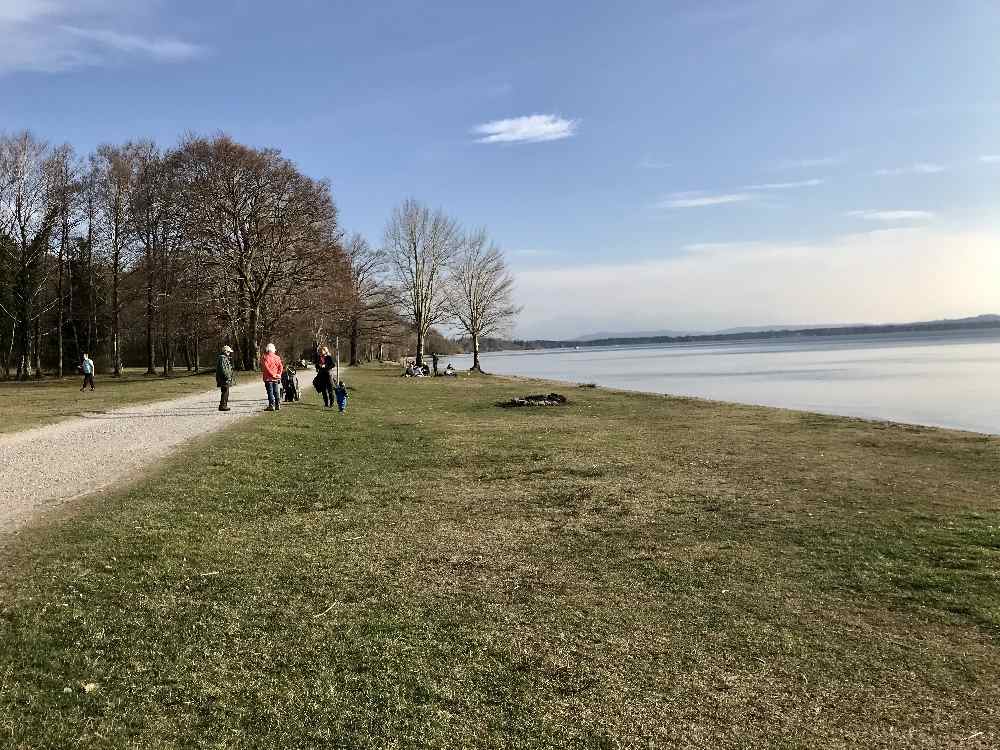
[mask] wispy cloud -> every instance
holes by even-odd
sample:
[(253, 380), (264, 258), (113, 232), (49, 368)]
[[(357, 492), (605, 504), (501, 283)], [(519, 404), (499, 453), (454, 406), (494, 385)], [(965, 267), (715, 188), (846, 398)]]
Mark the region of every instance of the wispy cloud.
[(1000, 163), (1000, 154), (992, 154), (990, 155), (984, 155), (979, 158), (980, 162), (988, 164)]
[(202, 48), (196, 45), (171, 38), (154, 38), (116, 32), (110, 29), (92, 29), (63, 26), (64, 30), (81, 39), (88, 40), (108, 49), (126, 53), (139, 53), (160, 61), (184, 61), (200, 56), (203, 52)]
[(870, 221), (887, 222), (928, 220), (934, 218), (935, 214), (933, 212), (918, 210), (855, 210), (847, 212), (846, 216)]
[(477, 138), (478, 143), (527, 143), (553, 141), (568, 138), (574, 135), (579, 121), (566, 119), (550, 114), (543, 114), (504, 119), (489, 122), (476, 126), (471, 132), (482, 137)]
[(758, 184), (745, 186), (743, 190), (783, 190), (818, 186), (825, 183), (825, 179), (815, 178), (811, 179), (798, 181)]
[(667, 162), (646, 157), (639, 162), (638, 167), (642, 169), (660, 170), (669, 168), (671, 164)]
[(878, 169), (873, 174), (877, 176), (919, 175), (923, 175), (940, 173), (945, 171), (946, 167), (940, 164), (923, 162), (897, 168), (885, 169)]
[(671, 209), (689, 208), (722, 205), (748, 201), (753, 199), (753, 194), (746, 193), (708, 194), (697, 192), (685, 192), (672, 194), (663, 199), (656, 204), (658, 208)]
[[(0, 73), (31, 71), (36, 72), (64, 72), (86, 67), (105, 65), (128, 59), (142, 58), (159, 62), (182, 62), (198, 57), (206, 51), (203, 47), (174, 37), (169, 34), (149, 33), (148, 29), (156, 25), (155, 11), (159, 4), (156, 0), (0, 0)], [(140, 24), (144, 30), (140, 35), (129, 28)]]
[(823, 157), (796, 159), (785, 160), (778, 163), (777, 166), (782, 169), (797, 169), (808, 168), (827, 167), (839, 164), (843, 162), (844, 158), (840, 156), (825, 156)]

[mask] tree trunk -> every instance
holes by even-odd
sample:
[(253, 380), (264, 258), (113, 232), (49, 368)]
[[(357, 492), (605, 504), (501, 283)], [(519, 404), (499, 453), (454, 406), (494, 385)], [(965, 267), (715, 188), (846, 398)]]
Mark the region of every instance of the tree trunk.
[(67, 255), (68, 235), (69, 229), (64, 215), (58, 259), (57, 310), (57, 377), (61, 379), (64, 375), (64, 285), (64, 261)]
[(469, 371), (482, 372), (479, 357), (479, 339), (478, 334), (472, 334), (473, 354), (473, 365)]
[(196, 329), (194, 336), (194, 369), (195, 373), (200, 373), (200, 337)]
[(153, 335), (154, 301), (154, 291), (149, 268), (151, 264), (147, 262), (147, 273), (148, 275), (146, 287), (146, 334), (147, 368), (146, 375), (156, 375)]
[(259, 324), (259, 308), (255, 307), (251, 307), (249, 311), (249, 317), (247, 327), (245, 334), (244, 357), (244, 368), (248, 371), (252, 371), (256, 370), (259, 357), (259, 343), (257, 339), (257, 331)]
[(417, 366), (423, 365), (422, 364), (424, 341), (424, 335), (418, 326), (417, 330), (416, 347), (416, 362)]
[(36, 316), (33, 326), (33, 335), (32, 350), (34, 361), (33, 365), (34, 369), (34, 374), (36, 379), (41, 379), (43, 375), (41, 364), (41, 345), (40, 318)]
[(112, 276), (112, 323), (111, 342), (112, 372), (114, 377), (120, 377), (122, 373), (119, 344), (120, 316), (119, 296), (120, 278), (119, 264), (120, 259), (117, 253), (116, 254)]
[(353, 319), (351, 324), (349, 344), (350, 354), (350, 359), (349, 364), (351, 367), (360, 365), (359, 356), (359, 327), (357, 319)]

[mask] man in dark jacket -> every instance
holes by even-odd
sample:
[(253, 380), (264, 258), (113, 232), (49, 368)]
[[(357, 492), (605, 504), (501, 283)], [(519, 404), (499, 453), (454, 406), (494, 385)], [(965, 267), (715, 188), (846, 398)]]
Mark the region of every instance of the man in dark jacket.
[(216, 381), (221, 393), (220, 398), (219, 411), (229, 411), (228, 401), (230, 389), (234, 382), (234, 374), (232, 360), (233, 349), (228, 346), (224, 346), (222, 352), (218, 355), (216, 369)]

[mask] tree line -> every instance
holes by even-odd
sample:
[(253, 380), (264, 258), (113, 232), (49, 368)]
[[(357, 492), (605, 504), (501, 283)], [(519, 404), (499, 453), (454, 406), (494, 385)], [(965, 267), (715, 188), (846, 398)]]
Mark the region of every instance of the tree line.
[(455, 220), (414, 200), (403, 201), (387, 222), (382, 245), (374, 248), (362, 235), (343, 232), (329, 182), (308, 177), (276, 149), (250, 147), (225, 136), (187, 136), (167, 150), (146, 139), (101, 147), (82, 157), (69, 145), (53, 146), (25, 131), (0, 137), (0, 375), (21, 380), (74, 370), (86, 351), (109, 372), (120, 376), (125, 362), (167, 375), (179, 365), (198, 371), (202, 354), (228, 342), (243, 369), (255, 369), (263, 343), (275, 340), (296, 357), (343, 335), (351, 364), (414, 353), (420, 362), (428, 344), (437, 352), (453, 346), (434, 326), (448, 326), (473, 342), (477, 369), (480, 338), (505, 330), (518, 310), (511, 301), (512, 281), (502, 254), (483, 229), (466, 233)]

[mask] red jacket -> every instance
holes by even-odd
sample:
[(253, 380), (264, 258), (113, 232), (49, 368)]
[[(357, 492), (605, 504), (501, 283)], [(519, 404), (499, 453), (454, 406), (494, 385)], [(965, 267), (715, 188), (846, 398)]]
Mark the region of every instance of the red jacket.
[(281, 358), (275, 353), (268, 352), (263, 355), (261, 359), (261, 365), (262, 377), (265, 382), (272, 381), (279, 381), (284, 369)]

